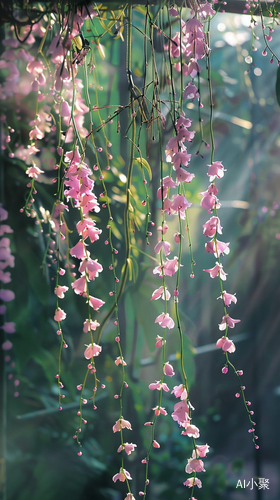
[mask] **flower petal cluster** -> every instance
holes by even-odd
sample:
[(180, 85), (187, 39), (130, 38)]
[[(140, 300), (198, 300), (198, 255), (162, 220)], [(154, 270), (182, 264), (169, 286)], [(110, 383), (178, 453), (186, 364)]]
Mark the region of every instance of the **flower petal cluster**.
[(174, 410), (172, 414), (171, 415), (174, 421), (177, 421), (179, 425), (185, 427), (189, 424), (190, 420), (189, 415), (189, 407), (186, 401), (182, 400), (174, 405)]
[(132, 443), (127, 443), (127, 442), (117, 448), (117, 452), (121, 452), (123, 450), (125, 451), (127, 455), (130, 455), (134, 450), (137, 445)]
[(172, 365), (168, 362), (164, 363), (163, 369), (163, 373), (167, 376), (171, 377), (175, 375), (175, 372)]
[(154, 383), (151, 383), (149, 386), (150, 391), (151, 390), (159, 390), (163, 389), (165, 392), (169, 392), (169, 389), (166, 383), (158, 381)]
[(93, 357), (99, 356), (100, 352), (102, 351), (102, 347), (94, 343), (87, 346), (87, 347), (85, 351), (84, 350), (84, 355), (86, 359), (90, 359)]
[(236, 294), (231, 294), (226, 292), (226, 290), (224, 290), (222, 295), (218, 297), (219, 300), (219, 298), (223, 299), (225, 306), (230, 306), (231, 302), (235, 303), (235, 304), (237, 303), (237, 299), (235, 295)]
[(203, 208), (209, 211), (213, 210), (215, 207), (216, 209), (220, 208), (220, 204), (216, 196), (217, 192), (218, 194), (218, 189), (216, 188), (214, 184), (210, 184), (210, 185), (207, 190), (207, 191), (198, 193), (202, 196), (201, 204), (202, 208)]
[(222, 317), (222, 321), (219, 325), (219, 330), (224, 331), (222, 330), (226, 330), (226, 327), (233, 328), (235, 327), (235, 324), (240, 322), (239, 318), (238, 320), (231, 318), (228, 314)]
[(173, 390), (171, 392), (172, 395), (174, 392), (175, 397), (179, 398), (179, 396), (181, 400), (186, 400), (188, 395), (185, 386), (183, 386), (183, 384), (178, 385), (180, 386), (174, 386)]
[(219, 161), (215, 161), (217, 162), (214, 162), (210, 165), (208, 165), (208, 170), (207, 174), (209, 177), (210, 182), (214, 181), (216, 177), (217, 178), (221, 179), (224, 175), (225, 170), (221, 162)]
[(222, 234), (222, 228), (221, 226), (219, 217), (215, 216), (212, 216), (203, 226), (203, 234), (207, 237), (213, 238), (216, 234), (217, 233)]
[[(8, 216), (8, 212), (3, 208), (2, 204), (0, 204), (0, 274), (0, 282), (6, 284), (11, 282), (11, 276), (10, 272), (3, 272), (8, 267), (14, 267), (14, 257), (11, 253), (10, 244), (10, 239), (6, 237), (1, 237), (6, 233), (14, 233), (10, 226), (6, 224), (2, 224), (3, 221), (7, 220)], [(1, 288), (0, 291), (0, 298), (4, 303), (14, 300), (15, 294), (12, 290)], [(15, 323), (13, 322), (6, 321), (2, 317), (2, 324), (1, 328), (5, 333), (9, 334), (13, 334), (16, 330)], [(13, 345), (12, 341), (6, 340), (1, 346), (4, 351), (12, 349)], [(4, 315), (7, 309), (5, 304), (0, 306), (0, 315)]]
[(217, 348), (222, 348), (223, 351), (226, 351), (231, 353), (235, 352), (236, 349), (234, 344), (233, 341), (224, 336), (225, 337), (220, 338), (216, 343)]
[(190, 477), (192, 478), (188, 478), (183, 484), (188, 487), (191, 488), (195, 485), (199, 488), (202, 488), (202, 484), (201, 480), (196, 477)]
[(163, 328), (173, 329), (175, 325), (175, 324), (173, 320), (169, 315), (168, 313), (163, 313), (157, 317), (155, 321), (155, 323), (159, 323), (159, 325)]
[(183, 95), (183, 99), (185, 99), (187, 98), (192, 100), (193, 102), (195, 98), (199, 99), (199, 93), (197, 88), (194, 83), (190, 82), (189, 82), (184, 91)]
[(210, 242), (209, 240), (205, 245), (205, 248), (207, 253), (213, 253), (217, 259), (222, 254), (228, 255), (230, 252), (229, 245), (231, 243), (225, 243), (216, 239), (217, 238), (213, 238)]
[(188, 459), (188, 463), (185, 468), (186, 473), (199, 472), (205, 471), (204, 466), (204, 464), (202, 460), (195, 458), (190, 458), (192, 459)]
[(154, 291), (150, 300), (157, 300), (161, 297), (164, 300), (169, 300), (171, 295), (170, 296), (170, 292), (167, 289), (162, 286), (161, 287), (157, 289)]
[(179, 266), (178, 265), (178, 257), (174, 257), (174, 258), (170, 260), (167, 257), (166, 260), (167, 261), (160, 266), (156, 266), (153, 270), (153, 274), (158, 274), (161, 276), (165, 275), (166, 276), (173, 276), (177, 271)]
[(130, 430), (132, 430), (131, 423), (129, 421), (122, 418), (118, 419), (120, 420), (117, 420), (113, 427), (113, 431), (114, 433), (120, 431), (122, 429), (126, 428)]
[(187, 435), (188, 437), (192, 437), (196, 439), (199, 438), (200, 434), (200, 432), (198, 428), (194, 425), (193, 424), (189, 424), (185, 427), (184, 431), (181, 432), (182, 435)]
[(211, 278), (214, 278), (218, 276), (224, 281), (226, 280), (227, 273), (224, 272), (222, 264), (216, 262), (216, 264), (213, 268), (209, 269), (204, 269), (204, 272), (208, 272)]
[(91, 331), (95, 331), (97, 327), (101, 326), (100, 325), (97, 321), (93, 320), (86, 319), (84, 322), (83, 331), (86, 333)]
[(165, 410), (166, 409), (160, 406), (155, 406), (157, 407), (151, 408), (155, 411), (155, 415), (158, 416), (161, 414), (165, 416), (167, 415), (167, 411)]
[(121, 468), (119, 473), (115, 474), (112, 479), (115, 483), (118, 480), (125, 483), (126, 479), (132, 480), (130, 473), (123, 468)]

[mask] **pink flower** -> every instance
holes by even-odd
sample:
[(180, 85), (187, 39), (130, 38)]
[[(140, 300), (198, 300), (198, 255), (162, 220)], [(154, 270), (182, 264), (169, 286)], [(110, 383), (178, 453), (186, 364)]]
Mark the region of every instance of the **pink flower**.
[(84, 354), (84, 355), (86, 359), (90, 359), (93, 357), (99, 356), (100, 352), (102, 351), (102, 347), (94, 343), (92, 344), (91, 344), (85, 349)]
[(194, 458), (190, 458), (192, 459), (188, 459), (188, 463), (185, 468), (186, 473), (199, 472), (205, 471), (204, 466), (204, 464), (202, 460)]
[(156, 383), (152, 383), (149, 385), (149, 389), (152, 390), (159, 390), (163, 389), (166, 393), (167, 391), (168, 393), (169, 389), (166, 383), (160, 383), (158, 380)]
[(235, 352), (236, 349), (234, 344), (233, 341), (232, 341), (226, 337), (221, 337), (216, 343), (217, 348), (222, 348), (223, 351), (226, 351), (231, 353)]
[(166, 340), (163, 340), (163, 337), (161, 337), (158, 335), (157, 334), (156, 340), (155, 347), (160, 347), (166, 343)]
[(189, 423), (189, 407), (187, 403), (184, 401), (183, 401), (176, 403), (174, 406), (174, 411), (171, 415), (174, 421), (177, 421), (180, 426), (182, 426), (186, 427)]
[(202, 3), (198, 6), (197, 11), (198, 15), (201, 17), (205, 18), (209, 16), (214, 16), (216, 13), (214, 9), (213, 11), (212, 5), (208, 2), (206, 1), (204, 4)]
[(199, 456), (203, 458), (203, 457), (207, 456), (206, 455), (209, 451), (209, 445), (205, 444), (206, 445), (196, 445), (197, 453), (198, 451)]
[(119, 473), (113, 476), (113, 481), (116, 482), (118, 480), (122, 482), (125, 482), (126, 478), (130, 480), (133, 478), (129, 475), (131, 474), (123, 468), (121, 468)]
[(173, 390), (171, 392), (172, 395), (174, 392), (175, 397), (179, 398), (179, 396), (181, 400), (183, 400), (187, 399), (187, 391), (184, 385), (182, 384), (178, 385), (180, 386), (174, 386)]
[(132, 493), (128, 493), (125, 499), (126, 500), (135, 500), (135, 498)]
[(15, 323), (13, 322), (5, 322), (3, 326), (1, 328), (7, 333), (11, 334), (15, 332), (16, 331), (15, 328)]
[(4, 209), (1, 203), (0, 205), (0, 220), (1, 222), (7, 219), (8, 218), (8, 214), (7, 210)]
[(228, 315), (224, 316), (223, 316), (221, 324), (219, 324), (219, 329), (222, 331), (226, 329), (226, 325), (228, 325), (229, 328), (234, 328), (236, 323), (240, 322), (240, 319), (236, 320), (232, 318)]
[(170, 49), (170, 53), (171, 57), (175, 58), (179, 57), (180, 53), (180, 37), (178, 31), (173, 38), (174, 39), (172, 39), (174, 43), (173, 42)]
[(6, 351), (7, 350), (11, 350), (13, 346), (12, 342), (11, 342), (8, 340), (6, 340), (2, 345), (2, 349)]
[[(164, 199), (167, 195), (168, 189), (177, 187), (177, 183), (173, 181), (173, 180), (171, 177), (167, 176), (162, 179), (162, 187), (159, 188), (157, 192), (157, 198), (160, 199)], [(177, 138), (173, 138), (171, 139), (175, 139)]]
[(65, 319), (66, 317), (66, 313), (60, 308), (59, 308), (55, 311), (54, 320), (58, 322), (59, 322)]
[[(13, 231), (9, 225), (3, 224), (2, 224), (0, 228), (0, 236), (3, 236), (4, 233), (13, 233)], [(0, 215), (0, 219), (1, 221), (1, 217)]]
[(213, 192), (209, 192), (209, 188), (207, 191), (199, 193), (199, 194), (203, 196), (201, 203), (202, 208), (206, 209), (207, 210), (211, 210), (215, 208), (213, 207), (220, 208), (220, 205), (217, 198)]
[(104, 305), (105, 302), (100, 299), (96, 298), (92, 296), (89, 296), (89, 303), (91, 307), (95, 310), (97, 310)]
[(115, 362), (116, 366), (120, 365), (120, 364), (124, 366), (128, 365), (127, 364), (124, 360), (122, 356), (121, 358), (120, 356), (116, 358)]
[[(43, 139), (44, 135), (44, 134), (36, 125), (29, 133), (29, 137), (31, 141), (33, 139), (37, 140), (36, 139), (40, 140)], [(36, 180), (38, 176), (36, 172), (35, 174), (35, 169), (38, 170), (38, 169), (39, 168), (34, 166), (27, 169), (26, 173), (31, 177), (34, 177)], [(30, 172), (27, 172), (28, 171)]]
[(222, 234), (222, 228), (220, 224), (220, 220), (219, 217), (213, 216), (203, 225), (203, 234), (207, 237), (214, 237), (217, 231), (220, 234)]
[(151, 408), (155, 411), (155, 415), (158, 416), (161, 414), (165, 416), (167, 415), (167, 411), (165, 410), (166, 409), (158, 406), (154, 408)]
[(70, 250), (70, 254), (72, 257), (76, 257), (78, 259), (83, 259), (87, 257), (87, 253), (85, 247), (85, 243), (81, 240)]
[(43, 73), (44, 67), (42, 61), (38, 60), (33, 60), (27, 64), (26, 70), (34, 76), (38, 76), (38, 75)]
[(54, 292), (57, 296), (58, 297), (62, 299), (65, 297), (65, 293), (69, 288), (66, 286), (61, 286), (59, 285), (55, 288)]
[(164, 301), (166, 295), (166, 300), (169, 300), (171, 295), (170, 296), (170, 292), (167, 289), (162, 286), (158, 289), (157, 289), (154, 291), (150, 300), (157, 300), (161, 297)]
[[(166, 160), (168, 163), (172, 162), (173, 155), (179, 151), (179, 143), (178, 145), (179, 140), (178, 136), (174, 136), (169, 139), (167, 144), (166, 147), (165, 154), (166, 152)], [(161, 199), (161, 195), (159, 198)]]
[(214, 253), (215, 257), (219, 258), (221, 254), (223, 254), (227, 255), (230, 253), (230, 249), (228, 247), (230, 243), (225, 243), (213, 238), (212, 240), (207, 242), (205, 245), (205, 249), (207, 253)]
[(162, 232), (163, 235), (165, 235), (169, 227), (168, 226), (165, 222), (163, 225), (164, 226), (159, 226), (158, 225), (157, 230)]
[(71, 286), (75, 293), (81, 295), (87, 291), (87, 281), (85, 276), (82, 276), (76, 280), (72, 283), (71, 282)]
[(31, 167), (27, 168), (26, 173), (29, 177), (36, 179), (38, 179), (39, 175), (45, 172), (40, 169), (40, 168), (35, 165), (34, 165)]
[(170, 253), (170, 243), (166, 241), (161, 240), (155, 245), (154, 249), (155, 253), (157, 253), (158, 254), (162, 248), (164, 248), (163, 249), (165, 256), (169, 255)]
[(84, 321), (83, 331), (86, 333), (90, 331), (95, 331), (98, 326), (99, 328), (100, 324), (96, 321), (95, 321), (87, 319), (87, 320)]
[(223, 271), (223, 266), (217, 262), (216, 261), (216, 266), (210, 269), (204, 269), (204, 271), (209, 273), (211, 278), (216, 278), (214, 277), (220, 276), (221, 280), (225, 281), (226, 279), (227, 274)]
[(199, 429), (194, 425), (188, 424), (185, 428), (185, 430), (180, 433), (183, 435), (187, 435), (189, 437), (194, 437), (195, 439), (199, 438), (200, 434)]
[(93, 225), (92, 226), (85, 227), (87, 228), (83, 231), (83, 236), (84, 240), (88, 237), (90, 238), (91, 244), (99, 239), (99, 235), (103, 232), (101, 231), (103, 230), (99, 229)]
[(169, 362), (164, 363), (163, 372), (166, 376), (170, 376), (171, 377), (175, 375), (175, 372), (172, 366)]
[(68, 103), (65, 101), (63, 101), (61, 105), (61, 116), (64, 117), (70, 117), (71, 115), (71, 110)]
[(195, 176), (193, 173), (190, 173), (185, 170), (182, 167), (176, 170), (176, 178), (178, 182), (183, 182), (190, 183)]
[(121, 430), (122, 427), (122, 429), (126, 428), (130, 430), (132, 430), (130, 422), (121, 418), (122, 419), (117, 420), (113, 427), (113, 431), (114, 433)]
[(176, 212), (180, 212), (180, 214), (181, 218), (184, 218), (184, 216), (182, 217), (182, 212), (184, 214), (185, 210), (191, 206), (193, 204), (189, 202), (188, 201), (183, 195), (173, 195), (172, 199), (171, 210), (175, 211)]
[(199, 93), (197, 88), (193, 83), (189, 82), (184, 91), (183, 98), (184, 99), (188, 98), (193, 100), (193, 102), (195, 98), (199, 99)]
[[(189, 162), (191, 158), (191, 154), (187, 154), (187, 150), (182, 150), (179, 152), (174, 154), (173, 158), (172, 159), (174, 169), (176, 170), (182, 166), (180, 165), (187, 167)], [(189, 132), (189, 135), (190, 133), (192, 138), (194, 136), (194, 132)]]
[(178, 268), (178, 257), (174, 257), (171, 261), (167, 258), (165, 263), (163, 267), (163, 274), (168, 276), (172, 276), (177, 272)]
[(132, 443), (124, 443), (124, 445), (120, 445), (117, 450), (117, 452), (121, 452), (124, 449), (128, 456), (129, 455), (134, 451), (135, 447), (137, 447), (137, 445)]
[(185, 76), (190, 75), (192, 79), (193, 78), (195, 77), (197, 73), (200, 73), (202, 69), (195, 59), (191, 58), (189, 63), (188, 64), (184, 64), (183, 71), (183, 73)]
[(181, 236), (179, 232), (176, 232), (174, 235), (174, 241), (179, 244), (181, 240)]
[(11, 282), (11, 273), (9, 272), (4, 272), (4, 271), (0, 269), (0, 280), (1, 282), (6, 284), (10, 282)]
[(223, 294), (217, 298), (220, 298), (224, 300), (224, 302), (225, 306), (229, 306), (231, 303), (232, 302), (236, 303), (237, 301), (237, 299), (235, 295), (228, 293), (224, 290)]
[(178, 15), (178, 11), (173, 7), (169, 9), (169, 12), (170, 16), (175, 17), (179, 16)]
[(171, 319), (168, 313), (163, 313), (157, 317), (155, 321), (155, 323), (159, 323), (159, 324), (161, 327), (170, 329), (174, 328), (175, 324), (172, 318)]
[(88, 257), (88, 258), (83, 260), (80, 265), (79, 268), (79, 272), (82, 273), (87, 273), (88, 277), (89, 280), (93, 280), (100, 275), (98, 274), (103, 271), (103, 268), (101, 264), (96, 261), (98, 260), (92, 260), (92, 259)]
[(211, 182), (217, 177), (218, 178), (222, 178), (224, 175), (225, 170), (221, 162), (217, 161), (212, 164), (213, 165), (208, 165), (208, 171), (207, 175), (209, 176), (210, 183)]
[(192, 478), (188, 478), (183, 484), (186, 486), (190, 488), (196, 485), (200, 488), (202, 487), (202, 482), (196, 477), (190, 477)]
[(203, 25), (197, 18), (193, 17), (194, 18), (190, 18), (187, 22), (183, 24), (183, 33), (189, 40), (196, 39), (202, 39), (204, 38), (204, 34)]

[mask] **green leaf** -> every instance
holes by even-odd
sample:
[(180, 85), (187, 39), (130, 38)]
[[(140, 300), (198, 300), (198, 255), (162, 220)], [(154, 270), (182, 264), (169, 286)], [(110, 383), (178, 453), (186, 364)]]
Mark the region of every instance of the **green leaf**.
[(276, 87), (276, 97), (278, 105), (280, 106), (280, 68), (279, 66), (277, 70)]
[(150, 180), (152, 180), (152, 171), (150, 166), (146, 159), (142, 158), (136, 158), (135, 160), (143, 166), (141, 167), (144, 167), (147, 171), (149, 175)]

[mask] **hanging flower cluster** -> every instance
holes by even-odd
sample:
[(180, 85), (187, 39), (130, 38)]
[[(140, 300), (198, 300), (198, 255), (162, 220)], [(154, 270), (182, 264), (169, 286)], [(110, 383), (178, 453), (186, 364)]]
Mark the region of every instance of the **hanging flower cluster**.
[[(11, 274), (6, 268), (14, 268), (15, 264), (15, 260), (10, 248), (10, 239), (6, 235), (13, 233), (12, 229), (8, 224), (2, 223), (8, 219), (8, 213), (0, 203), (0, 281), (3, 286), (11, 282)], [(7, 309), (6, 303), (12, 302), (15, 298), (15, 293), (9, 289), (1, 286), (0, 293), (0, 298), (1, 302), (0, 307), (0, 314), (3, 318), (1, 329), (3, 330), (5, 336), (15, 333), (16, 329), (15, 323), (11, 321), (6, 321)], [(14, 344), (6, 338), (1, 347), (5, 351), (10, 351)], [(8, 353), (4, 358), (7, 363), (11, 361), (11, 357)], [(16, 389), (20, 383), (17, 378), (14, 383)], [(17, 388), (13, 393), (16, 398), (19, 394)], [(13, 374), (9, 372), (8, 378), (13, 379)], [(11, 368), (15, 368), (15, 364), (12, 360)]]
[[(205, 456), (208, 449), (207, 444), (201, 456), (194, 440), (199, 437), (199, 431), (197, 427), (191, 424), (190, 412), (193, 408), (189, 400), (187, 381), (183, 363), (183, 345), (182, 333), (180, 325), (178, 305), (179, 287), (179, 274), (182, 244), (182, 221), (186, 221), (186, 211), (191, 205), (184, 195), (184, 186), (194, 178), (194, 174), (187, 172), (191, 156), (187, 151), (185, 141), (191, 142), (194, 136), (194, 132), (189, 130), (192, 122), (182, 113), (175, 124), (175, 136), (169, 139), (166, 148), (166, 161), (172, 165), (176, 180), (169, 176), (162, 178), (161, 185), (156, 195), (162, 202), (162, 215), (175, 216), (179, 219), (179, 232), (175, 233), (174, 238), (175, 243), (179, 244), (179, 257), (176, 256), (172, 259), (168, 259), (171, 245), (165, 238), (168, 230), (168, 225), (164, 219), (158, 229), (160, 236), (154, 250), (160, 257), (160, 265), (154, 268), (153, 273), (158, 274), (162, 281), (162, 285), (152, 293), (151, 300), (164, 299), (165, 309), (155, 320), (164, 330), (164, 336), (157, 335), (155, 346), (162, 348), (163, 370), (162, 379), (149, 385), (149, 390), (159, 390), (159, 404), (154, 408), (155, 414), (153, 421), (145, 425), (153, 424), (152, 443), (153, 448), (159, 448), (160, 444), (154, 439), (154, 430), (157, 417), (168, 414), (161, 405), (163, 392), (169, 392), (169, 387), (164, 381), (165, 376), (171, 377), (175, 375), (174, 369), (170, 362), (165, 360), (166, 331), (175, 328), (175, 322), (167, 311), (167, 303), (171, 296), (166, 285), (166, 277), (171, 277), (177, 274), (177, 280), (174, 292), (174, 299), (176, 306), (176, 313), (181, 343), (181, 358), (184, 383), (174, 387), (171, 393), (181, 400), (174, 405), (174, 410), (171, 416), (177, 422), (179, 426), (184, 428), (182, 435), (192, 436), (195, 447), (193, 454), (186, 467), (186, 473), (195, 472), (195, 476), (183, 483), (187, 486), (202, 485), (196, 481), (196, 473), (204, 471), (203, 462), (197, 457)], [(148, 460), (151, 448), (143, 462), (146, 463), (146, 481), (148, 478)], [(177, 188), (177, 194), (170, 196), (171, 189)], [(146, 494), (146, 484), (143, 494)]]
[(225, 332), (224, 336), (218, 339), (216, 343), (217, 348), (221, 348), (226, 357), (226, 362), (221, 372), (225, 375), (228, 371), (228, 364), (232, 367), (240, 382), (240, 393), (236, 393), (237, 399), (242, 394), (243, 399), (248, 415), (251, 426), (248, 432), (252, 434), (252, 438), (257, 450), (259, 447), (256, 443), (255, 424), (252, 420), (253, 411), (249, 409), (251, 402), (246, 400), (244, 392), (245, 388), (240, 378), (243, 374), (243, 370), (237, 370), (229, 360), (228, 354), (234, 353), (236, 349), (234, 342), (228, 338), (228, 328), (234, 328), (236, 324), (241, 321), (238, 319), (233, 319), (228, 313), (228, 308), (232, 303), (236, 304), (237, 300), (236, 295), (227, 292), (223, 288), (223, 282), (227, 280), (227, 275), (224, 271), (221, 261), (221, 256), (228, 255), (230, 251), (229, 246), (229, 242), (226, 243), (218, 240), (217, 235), (222, 233), (222, 227), (217, 212), (221, 205), (217, 197), (218, 190), (215, 184), (215, 180), (224, 177), (225, 169), (220, 161), (216, 161), (209, 165), (207, 174), (210, 180), (210, 184), (207, 191), (199, 193), (202, 197), (201, 206), (211, 214), (215, 214), (203, 225), (203, 234), (212, 240), (205, 242), (205, 249), (207, 253), (213, 253), (217, 260), (216, 264), (213, 268), (203, 270), (208, 272), (211, 278), (219, 278), (222, 294), (217, 298), (223, 301), (224, 314), (219, 325), (219, 330)]

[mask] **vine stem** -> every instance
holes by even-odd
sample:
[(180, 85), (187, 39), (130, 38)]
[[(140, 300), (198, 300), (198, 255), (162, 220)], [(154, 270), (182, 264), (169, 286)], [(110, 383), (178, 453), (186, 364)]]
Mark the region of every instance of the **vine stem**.
[[(105, 325), (115, 309), (123, 293), (127, 278), (130, 260), (131, 246), (129, 232), (129, 211), (131, 192), (131, 187), (132, 175), (134, 160), (134, 152), (136, 137), (136, 120), (134, 115), (135, 111), (134, 102), (134, 91), (132, 86), (130, 89), (130, 96), (132, 125), (130, 153), (130, 158), (128, 167), (126, 189), (126, 203), (124, 213), (124, 227), (126, 251), (125, 261), (122, 269), (122, 273), (119, 290), (115, 301), (103, 320), (100, 326), (97, 342), (99, 344)], [(131, 26), (132, 6), (131, 4), (128, 8), (127, 39), (127, 54), (126, 58), (127, 72), (128, 77), (131, 72)]]
[(206, 37), (206, 43), (208, 48), (207, 51), (207, 76), (209, 92), (209, 96), (210, 116), (210, 128), (211, 148), (211, 164), (213, 163), (214, 157), (215, 145), (214, 141), (213, 124), (213, 108), (214, 110), (213, 97), (211, 79), (211, 73), (210, 52), (210, 19), (209, 17), (207, 31), (205, 35)]

